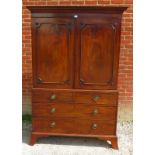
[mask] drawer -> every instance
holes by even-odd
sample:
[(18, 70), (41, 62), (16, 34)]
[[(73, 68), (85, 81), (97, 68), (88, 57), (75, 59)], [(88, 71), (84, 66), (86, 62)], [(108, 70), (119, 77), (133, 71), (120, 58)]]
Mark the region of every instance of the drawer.
[(64, 118), (33, 118), (33, 132), (50, 132), (55, 133), (76, 134), (85, 134), (102, 135), (114, 135), (115, 133), (116, 127), (115, 129), (116, 122), (114, 121), (106, 121), (100, 120), (78, 119), (79, 118), (75, 119), (68, 118), (70, 119)]
[(89, 103), (93, 104), (97, 103), (95, 104), (111, 105), (117, 105), (118, 95), (117, 93), (109, 93), (93, 92), (75, 92), (73, 95), (73, 101), (76, 103)]
[(70, 104), (64, 103), (55, 103), (51, 104), (47, 103), (40, 104), (42, 103), (32, 104), (33, 108), (33, 116), (38, 117), (49, 117), (53, 118), (58, 117), (65, 117), (72, 118), (76, 117), (83, 118), (93, 118), (105, 120), (114, 120), (116, 119), (117, 109), (116, 107), (106, 107), (97, 105), (81, 104), (73, 104), (75, 103)]
[(49, 103), (54, 102), (72, 102), (72, 93), (70, 92), (61, 91), (51, 90), (47, 90), (43, 89), (45, 90), (33, 90), (32, 93), (32, 102), (41, 102), (41, 103), (45, 102)]

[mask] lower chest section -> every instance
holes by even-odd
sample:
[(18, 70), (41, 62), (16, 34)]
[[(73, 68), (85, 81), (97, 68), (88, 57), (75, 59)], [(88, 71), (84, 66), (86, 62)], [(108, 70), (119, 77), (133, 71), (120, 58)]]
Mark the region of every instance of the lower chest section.
[(34, 89), (32, 95), (32, 116), (33, 114), (32, 123), (32, 128), (33, 132), (55, 133), (56, 134), (81, 134), (88, 135), (115, 135), (116, 133), (117, 107), (117, 98), (118, 96), (117, 92), (90, 91), (83, 91), (77, 90), (71, 91), (61, 90), (63, 91), (57, 90), (44, 90)]

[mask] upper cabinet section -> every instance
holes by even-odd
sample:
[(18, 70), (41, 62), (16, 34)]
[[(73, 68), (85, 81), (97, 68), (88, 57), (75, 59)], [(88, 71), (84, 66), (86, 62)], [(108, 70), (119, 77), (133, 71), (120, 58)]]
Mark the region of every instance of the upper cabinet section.
[(66, 7), (64, 6), (60, 7), (56, 7), (31, 6), (27, 7), (32, 11), (32, 31), (33, 71), (33, 87), (49, 87), (47, 88), (74, 89), (116, 89), (117, 87), (118, 64), (119, 60), (120, 42), (121, 19), (123, 11), (127, 8), (125, 7)]

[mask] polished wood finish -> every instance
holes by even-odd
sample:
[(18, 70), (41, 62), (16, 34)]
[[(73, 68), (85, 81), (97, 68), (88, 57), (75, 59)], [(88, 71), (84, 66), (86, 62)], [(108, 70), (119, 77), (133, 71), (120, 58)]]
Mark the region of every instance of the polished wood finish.
[[(41, 117), (43, 118), (34, 118), (33, 121), (33, 131), (42, 132), (50, 132), (57, 133), (76, 134), (87, 134), (104, 135), (114, 135), (115, 133), (115, 121), (104, 121), (100, 119), (93, 119), (89, 120), (85, 119), (81, 119), (61, 118), (45, 118)], [(95, 128), (93, 128), (93, 124), (95, 124), (98, 126)], [(52, 123), (55, 123), (54, 127), (53, 125), (52, 127)]]
[[(90, 90), (92, 91), (87, 91), (79, 90), (81, 91), (66, 90), (56, 89), (58, 90), (52, 89), (33, 89), (32, 94), (32, 102), (36, 103), (43, 102), (53, 103), (56, 102), (67, 102), (84, 103), (96, 104), (111, 105), (117, 105), (118, 93), (116, 92), (105, 92)], [(55, 98), (53, 99), (50, 98), (54, 95), (55, 95)], [(95, 98), (98, 97), (98, 98), (96, 101)]]
[(109, 106), (111, 107), (100, 106), (85, 104), (64, 103), (58, 103), (59, 102), (55, 103), (51, 103), (53, 104), (47, 103), (39, 103), (33, 104), (33, 116), (36, 117), (51, 117), (53, 118), (58, 117), (62, 117), (80, 119), (82, 118), (93, 119), (93, 118), (98, 119), (102, 118), (102, 120), (116, 120), (116, 113), (117, 109), (118, 108)]
[(76, 87), (78, 88), (91, 89), (112, 89), (116, 88), (117, 79), (117, 68), (118, 68), (117, 64), (118, 54), (119, 50), (116, 43), (119, 38), (119, 33), (118, 33), (120, 28), (119, 19), (115, 20), (115, 23), (111, 18), (107, 17), (103, 17), (102, 15), (98, 15), (91, 19), (86, 16), (81, 17), (77, 22), (77, 43), (79, 48), (77, 50), (77, 61), (76, 66), (78, 70), (76, 73)]
[(105, 93), (90, 91), (92, 92), (81, 92), (73, 93), (73, 96), (74, 102), (79, 103), (86, 103), (95, 104), (110, 105), (115, 105), (116, 107), (117, 103), (117, 99), (118, 97), (117, 93)]
[(34, 46), (33, 51), (33, 69), (34, 67), (33, 76), (33, 83), (35, 87), (66, 88), (72, 88), (73, 82), (73, 55), (74, 35), (72, 27), (73, 23), (73, 19), (67, 17), (65, 18), (39, 18), (35, 19), (32, 21), (33, 31), (33, 42)]
[(102, 140), (110, 140), (113, 148), (118, 149), (116, 132), (117, 118), (118, 95), (117, 84), (119, 58), (120, 44), (121, 19), (122, 14), (126, 7), (75, 7), (59, 6), (61, 7), (51, 6), (46, 7), (40, 6), (28, 6), (32, 14), (32, 61), (33, 77), (32, 100), (32, 131), (30, 144), (33, 145), (39, 137), (58, 136), (69, 136), (92, 137)]
[[(32, 91), (32, 102), (50, 102), (48, 103), (57, 102), (72, 102), (73, 98), (72, 100), (72, 93), (70, 92), (61, 91), (51, 90), (43, 90), (45, 89), (41, 90), (36, 90), (36, 89)], [(52, 95), (53, 97), (55, 94), (55, 98), (52, 99)]]

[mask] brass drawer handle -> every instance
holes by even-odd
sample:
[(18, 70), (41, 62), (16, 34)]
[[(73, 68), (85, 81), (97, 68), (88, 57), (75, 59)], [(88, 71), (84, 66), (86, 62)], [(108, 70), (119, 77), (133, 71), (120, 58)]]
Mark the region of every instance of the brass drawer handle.
[(57, 98), (56, 94), (52, 94), (54, 95), (51, 95), (50, 99), (53, 100), (55, 100)]
[(51, 128), (54, 128), (56, 125), (55, 121), (54, 123), (53, 121), (50, 125)]
[(51, 111), (51, 113), (55, 113), (56, 112), (56, 108), (52, 108)]
[(98, 96), (94, 96), (93, 99), (95, 102), (99, 100), (101, 98)]
[(92, 129), (96, 129), (97, 128), (97, 124), (95, 123), (92, 124)]
[(94, 109), (93, 111), (93, 115), (99, 114), (98, 113), (98, 109)]

